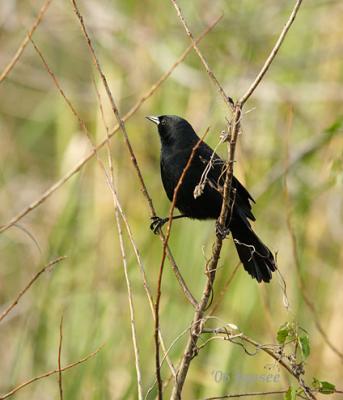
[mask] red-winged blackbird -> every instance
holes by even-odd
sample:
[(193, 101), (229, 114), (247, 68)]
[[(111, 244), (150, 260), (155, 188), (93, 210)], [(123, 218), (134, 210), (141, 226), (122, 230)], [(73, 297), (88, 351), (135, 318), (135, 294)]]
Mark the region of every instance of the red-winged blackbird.
[[(202, 142), (194, 153), (191, 163), (178, 190), (175, 204), (182, 214), (173, 218), (187, 217), (197, 219), (217, 219), (220, 214), (222, 202), (221, 189), (225, 180), (224, 162), (206, 143)], [(276, 271), (276, 265), (271, 251), (265, 246), (252, 229), (249, 220), (255, 220), (251, 210), (250, 200), (254, 202), (250, 194), (237, 179), (233, 176), (231, 196), (234, 196), (232, 211), (229, 215), (226, 224), (227, 231), (231, 232), (239, 257), (246, 271), (259, 282), (263, 281), (270, 282), (272, 275), (272, 271)], [(162, 147), (161, 152), (160, 166), (163, 185), (169, 200), (172, 201), (175, 188), (187, 163), (191, 156), (193, 149), (200, 140), (191, 125), (185, 120), (180, 117), (171, 115), (149, 116), (148, 119), (157, 125)], [(150, 228), (155, 232), (169, 219), (155, 217)]]

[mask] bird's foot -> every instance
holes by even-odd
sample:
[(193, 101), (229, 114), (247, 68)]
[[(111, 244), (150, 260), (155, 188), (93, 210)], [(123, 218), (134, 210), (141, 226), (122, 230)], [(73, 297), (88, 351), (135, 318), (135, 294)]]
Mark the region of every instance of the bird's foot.
[(150, 224), (150, 228), (153, 232), (154, 234), (158, 234), (159, 231), (162, 227), (169, 219), (170, 218), (162, 218), (157, 216), (153, 216), (152, 218), (151, 216), (152, 223)]
[(230, 233), (230, 229), (228, 227), (222, 226), (217, 220), (216, 223), (216, 236), (222, 240), (224, 240)]

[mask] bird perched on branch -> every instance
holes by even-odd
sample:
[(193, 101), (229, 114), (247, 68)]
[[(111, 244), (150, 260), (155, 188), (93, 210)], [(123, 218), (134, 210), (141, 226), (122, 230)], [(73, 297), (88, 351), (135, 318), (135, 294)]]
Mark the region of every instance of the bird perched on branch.
[[(175, 205), (182, 213), (172, 219), (187, 217), (200, 220), (211, 219), (218, 219), (221, 211), (223, 198), (222, 194), (225, 177), (225, 163), (210, 147), (199, 138), (190, 124), (183, 118), (172, 115), (163, 115), (161, 116), (150, 116), (146, 118), (157, 125), (161, 143), (161, 149), (160, 168), (163, 185), (169, 200), (173, 200), (174, 191), (177, 186), (181, 176), (184, 172), (183, 178), (176, 195)], [(256, 221), (251, 209), (251, 201), (254, 202), (253, 198), (245, 188), (236, 178), (232, 176), (231, 193), (232, 199), (225, 226), (224, 232), (219, 230), (218, 234), (225, 235), (231, 232), (240, 259), (246, 271), (259, 282), (269, 282), (272, 277), (272, 272), (277, 269), (273, 255), (253, 231), (249, 220)], [(151, 229), (156, 233), (169, 218), (152, 217)], [(186, 169), (186, 165), (191, 158), (191, 162)]]

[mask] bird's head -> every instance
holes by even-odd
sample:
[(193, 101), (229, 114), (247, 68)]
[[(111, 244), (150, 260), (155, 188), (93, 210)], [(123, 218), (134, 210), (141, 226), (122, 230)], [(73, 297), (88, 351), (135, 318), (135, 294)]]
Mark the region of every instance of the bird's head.
[(184, 119), (178, 116), (174, 115), (163, 115), (159, 116), (147, 116), (146, 118), (152, 122), (157, 125), (158, 130), (160, 137), (162, 145), (165, 146), (172, 145), (176, 143), (182, 144), (183, 146), (192, 145), (198, 140), (197, 136), (191, 125)]

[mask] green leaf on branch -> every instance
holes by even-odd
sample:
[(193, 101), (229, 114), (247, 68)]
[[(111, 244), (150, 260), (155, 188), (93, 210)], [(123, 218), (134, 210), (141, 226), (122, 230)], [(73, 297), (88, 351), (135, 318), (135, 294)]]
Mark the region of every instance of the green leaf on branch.
[(293, 325), (288, 322), (282, 324), (279, 329), (277, 333), (277, 339), (278, 343), (283, 345), (288, 337), (291, 336), (291, 337), (294, 336), (294, 332)]
[(302, 334), (304, 335), (299, 336), (298, 340), (300, 347), (302, 355), (304, 358), (305, 359), (309, 356), (310, 352), (310, 347), (309, 336), (306, 334)]
[(319, 391), (320, 393), (325, 394), (330, 394), (335, 393), (336, 389), (335, 385), (329, 382), (325, 381), (321, 381), (315, 378), (313, 378), (313, 383), (312, 381), (313, 388)]

